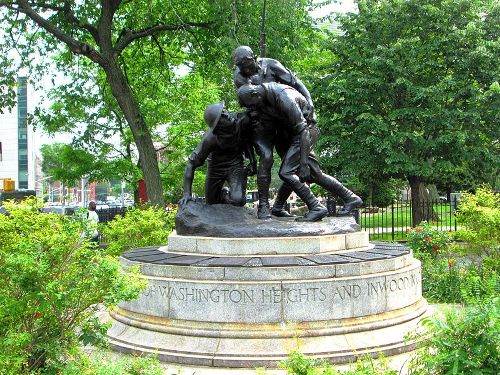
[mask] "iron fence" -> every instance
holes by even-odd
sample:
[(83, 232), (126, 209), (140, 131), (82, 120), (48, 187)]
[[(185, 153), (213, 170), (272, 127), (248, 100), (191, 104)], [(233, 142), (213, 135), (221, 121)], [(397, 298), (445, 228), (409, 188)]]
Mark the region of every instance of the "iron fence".
[[(363, 207), (359, 209), (359, 214), (357, 220), (363, 230), (367, 231), (371, 238), (380, 238), (393, 240), (406, 238), (406, 233), (412, 226), (412, 201), (395, 201), (387, 207)], [(455, 213), (457, 206), (457, 199), (450, 201), (424, 201), (418, 203), (424, 212), (428, 212), (431, 218), (428, 222), (438, 230), (456, 231), (458, 227)]]
[(121, 215), (124, 216), (126, 212), (127, 208), (128, 207), (109, 207), (111, 208), (101, 209), (97, 209), (96, 211), (98, 215), (100, 224), (101, 223), (106, 223), (114, 219), (117, 215)]

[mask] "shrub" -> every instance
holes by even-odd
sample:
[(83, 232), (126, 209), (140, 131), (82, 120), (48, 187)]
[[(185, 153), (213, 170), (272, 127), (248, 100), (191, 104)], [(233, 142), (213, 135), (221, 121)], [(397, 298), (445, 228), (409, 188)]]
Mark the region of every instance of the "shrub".
[(425, 253), (432, 257), (436, 257), (441, 252), (446, 249), (450, 242), (450, 236), (448, 232), (435, 229), (425, 221), (423, 221), (416, 227), (408, 230), (407, 233), (408, 246), (418, 255), (418, 253)]
[(500, 333), (499, 310), (500, 298), (497, 296), (484, 301), (484, 303), (466, 307), (462, 310), (450, 310), (445, 313), (444, 319), (433, 317), (425, 319), (423, 323), (427, 330), (426, 335), (427, 339), (412, 360), (410, 366), (410, 374), (497, 374), (498, 366), (500, 359), (499, 353), (500, 345)]
[(287, 370), (287, 374), (300, 375), (370, 375), (374, 374), (381, 375), (396, 375), (397, 371), (390, 369), (384, 357), (382, 356), (376, 361), (369, 356), (364, 356), (358, 360), (352, 369), (345, 371), (339, 371), (326, 362), (326, 361), (309, 357), (297, 351), (293, 351), (290, 355), (288, 359), (280, 363), (280, 367)]
[(68, 357), (71, 350), (79, 345), (80, 338), (90, 342), (98, 340), (105, 329), (94, 317), (101, 304), (112, 305), (121, 300), (129, 300), (137, 297), (141, 286), (136, 273), (124, 273), (117, 260), (98, 251), (81, 238), (82, 224), (79, 220), (68, 220), (65, 216), (39, 213), (39, 204), (34, 198), (21, 203), (4, 203), (10, 215), (0, 215), (0, 274), (2, 278), (0, 285), (0, 374), (14, 374), (34, 372), (44, 372), (53, 373)]
[(462, 264), (458, 263), (452, 259), (440, 257), (435, 258), (427, 254), (420, 254), (419, 259), (422, 260), (422, 289), (423, 295), (430, 303), (460, 303), (462, 300), (460, 291), (460, 287), (463, 278), (466, 272), (465, 268)]
[(459, 231), (458, 235), (459, 239), (468, 242), (467, 248), (472, 252), (483, 255), (498, 256), (500, 240), (500, 196), (492, 191), (484, 187), (478, 189), (475, 194), (464, 193), (462, 199), (459, 201), (457, 213), (457, 221), (465, 228)]
[(76, 351), (74, 355), (58, 370), (62, 375), (163, 375), (167, 372), (161, 366), (158, 360), (153, 356), (146, 356), (140, 357), (119, 355), (105, 351), (100, 350), (93, 352), (89, 355), (80, 351)]
[(135, 207), (127, 210), (125, 216), (118, 216), (102, 228), (102, 232), (109, 243), (107, 251), (111, 254), (119, 255), (128, 250), (144, 246), (164, 245), (167, 243), (168, 237), (174, 226), (174, 220), (175, 212), (166, 212), (165, 210), (153, 207), (144, 207)]

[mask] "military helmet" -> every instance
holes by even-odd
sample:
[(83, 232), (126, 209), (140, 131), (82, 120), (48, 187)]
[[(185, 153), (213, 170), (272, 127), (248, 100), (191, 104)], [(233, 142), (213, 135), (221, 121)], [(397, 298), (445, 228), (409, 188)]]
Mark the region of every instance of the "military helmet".
[(204, 113), (204, 118), (205, 122), (209, 125), (210, 128), (214, 128), (218, 122), (221, 116), (225, 103), (223, 99), (221, 102), (207, 106)]
[(252, 50), (249, 46), (239, 46), (234, 51), (233, 50), (232, 57), (234, 64), (236, 64), (241, 60), (245, 58), (250, 58), (254, 59), (255, 55)]

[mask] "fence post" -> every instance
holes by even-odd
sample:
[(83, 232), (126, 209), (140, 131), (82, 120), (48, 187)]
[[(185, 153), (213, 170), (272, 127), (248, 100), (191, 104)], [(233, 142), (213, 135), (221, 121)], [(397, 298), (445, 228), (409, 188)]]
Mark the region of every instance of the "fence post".
[(395, 238), (395, 234), (394, 211), (394, 200), (391, 205), (391, 214), (392, 232), (392, 240), (393, 242)]

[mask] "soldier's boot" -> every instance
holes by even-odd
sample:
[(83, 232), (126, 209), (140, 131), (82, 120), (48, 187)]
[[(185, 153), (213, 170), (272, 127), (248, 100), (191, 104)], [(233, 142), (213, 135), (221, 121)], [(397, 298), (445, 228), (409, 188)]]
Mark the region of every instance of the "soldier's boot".
[(282, 183), (278, 190), (278, 191), (272, 210), (272, 215), (279, 217), (295, 217), (292, 215), (284, 209), (286, 202), (292, 191), (291, 187), (286, 183)]
[(228, 187), (224, 186), (221, 190), (220, 197), (220, 202), (223, 204), (232, 204), (232, 203), (229, 198), (230, 196), (230, 191)]
[(317, 181), (318, 184), (336, 195), (341, 198), (344, 202), (344, 206), (337, 212), (337, 216), (346, 216), (350, 215), (352, 211), (360, 207), (363, 203), (362, 199), (354, 193), (341, 184), (338, 180), (330, 176), (323, 174)]
[(269, 197), (270, 177), (266, 176), (257, 176), (257, 181), (259, 196), (259, 202), (257, 214), (258, 219), (271, 219), (271, 211), (269, 201)]
[(304, 201), (310, 211), (303, 217), (295, 219), (296, 221), (303, 222), (315, 222), (320, 220), (327, 216), (328, 213), (327, 208), (320, 204), (319, 200), (314, 196), (310, 189), (306, 184), (302, 184), (302, 186), (295, 191), (300, 198)]

